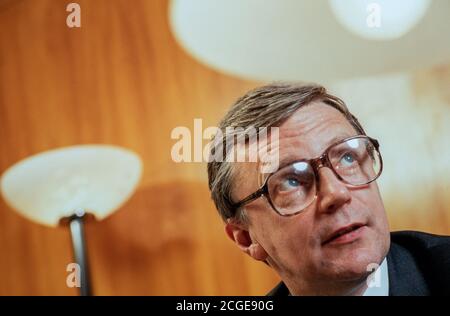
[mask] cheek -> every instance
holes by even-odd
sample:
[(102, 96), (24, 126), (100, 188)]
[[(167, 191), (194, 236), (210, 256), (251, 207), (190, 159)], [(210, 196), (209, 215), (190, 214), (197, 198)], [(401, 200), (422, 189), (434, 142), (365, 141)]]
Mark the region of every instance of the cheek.
[(315, 249), (318, 243), (317, 235), (314, 224), (314, 216), (313, 212), (304, 212), (289, 218), (286, 218), (284, 223), (281, 223), (280, 228), (280, 237), (284, 242), (287, 251), (294, 253), (296, 257), (300, 256), (302, 257), (311, 252), (311, 249)]
[(384, 210), (384, 206), (379, 193), (377, 186), (375, 185), (359, 190), (352, 191), (352, 198), (355, 203), (359, 204), (358, 208), (362, 209), (370, 213), (366, 215), (373, 216), (379, 216), (385, 213)]
[(387, 223), (387, 219), (386, 214), (382, 200), (379, 192), (377, 187), (375, 185), (374, 188), (371, 190), (370, 194), (367, 198), (368, 207), (371, 212), (372, 218), (375, 221), (380, 225), (385, 226)]
[(383, 203), (376, 183), (368, 188), (354, 193), (354, 197), (355, 203), (358, 203), (357, 209), (363, 209), (369, 224), (372, 228), (379, 236), (376, 237), (381, 240), (382, 235), (389, 235), (389, 227), (387, 218)]
[(291, 217), (282, 217), (272, 212), (274, 214), (268, 214), (264, 212), (264, 218), (254, 219), (258, 221), (254, 223), (255, 231), (255, 236), (256, 238), (270, 255), (276, 257), (285, 256), (288, 258), (297, 258), (307, 252), (309, 247), (310, 247), (313, 227), (312, 219), (308, 217), (306, 213), (302, 213)]

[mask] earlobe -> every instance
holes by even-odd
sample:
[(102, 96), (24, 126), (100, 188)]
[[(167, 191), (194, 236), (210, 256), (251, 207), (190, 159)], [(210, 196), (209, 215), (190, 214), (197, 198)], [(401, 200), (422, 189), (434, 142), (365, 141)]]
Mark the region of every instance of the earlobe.
[(262, 246), (257, 242), (252, 240), (249, 232), (245, 228), (240, 225), (235, 223), (229, 219), (225, 225), (225, 230), (230, 239), (235, 242), (238, 247), (244, 252), (256, 260), (263, 261), (267, 259), (268, 255)]
[(251, 239), (249, 235), (249, 232), (240, 224), (231, 219), (228, 219), (226, 224), (225, 225), (225, 231), (228, 236), (232, 241), (236, 243), (239, 248), (244, 251), (252, 244)]
[(264, 248), (257, 242), (255, 242), (248, 247), (248, 252), (247, 252), (250, 256), (256, 260), (260, 261), (264, 261), (267, 259), (268, 255)]

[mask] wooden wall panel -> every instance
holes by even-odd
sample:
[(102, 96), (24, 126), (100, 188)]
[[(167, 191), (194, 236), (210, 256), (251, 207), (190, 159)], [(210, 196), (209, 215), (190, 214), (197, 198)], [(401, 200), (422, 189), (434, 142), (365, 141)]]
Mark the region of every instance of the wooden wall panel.
[[(267, 268), (244, 257), (225, 236), (221, 223), (210, 200), (206, 182), (205, 163), (176, 164), (171, 161), (170, 150), (174, 142), (170, 137), (171, 130), (178, 125), (193, 128), (193, 118), (202, 118), (205, 126), (215, 125), (235, 97), (257, 84), (222, 75), (196, 63), (178, 47), (169, 30), (166, 1), (80, 1), (82, 24), (81, 29), (70, 29), (65, 25), (67, 1), (53, 0), (2, 1), (0, 11), (0, 172), (19, 160), (33, 154), (56, 147), (86, 143), (108, 143), (127, 147), (139, 153), (144, 161), (144, 175), (137, 193), (124, 208), (103, 222), (89, 224), (87, 229), (94, 293), (99, 295), (120, 294), (264, 294), (277, 280)], [(0, 269), (5, 272), (0, 277), (0, 294), (76, 294), (75, 290), (66, 287), (66, 265), (72, 261), (68, 231), (64, 228), (52, 229), (30, 223), (12, 211), (0, 201)], [(258, 278), (252, 278), (247, 271), (255, 269), (262, 272)], [(236, 275), (239, 282), (230, 282)]]

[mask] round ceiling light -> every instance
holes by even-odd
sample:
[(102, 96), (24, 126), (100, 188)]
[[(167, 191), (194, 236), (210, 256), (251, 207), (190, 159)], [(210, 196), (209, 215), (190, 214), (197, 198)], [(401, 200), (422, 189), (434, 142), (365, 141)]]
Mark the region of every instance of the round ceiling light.
[(411, 30), (422, 19), (430, 5), (431, 0), (368, 0), (329, 0), (330, 6), (338, 21), (350, 31), (364, 38), (379, 40), (388, 40), (400, 38)]

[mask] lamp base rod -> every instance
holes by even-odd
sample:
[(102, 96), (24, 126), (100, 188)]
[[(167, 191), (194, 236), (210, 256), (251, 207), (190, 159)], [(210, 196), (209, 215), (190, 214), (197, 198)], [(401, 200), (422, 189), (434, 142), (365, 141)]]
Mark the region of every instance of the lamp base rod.
[(86, 213), (77, 211), (76, 213), (68, 218), (74, 254), (75, 262), (79, 265), (80, 269), (80, 296), (92, 296), (91, 289), (89, 278), (89, 273), (87, 257), (87, 249), (85, 237), (84, 232), (84, 220), (86, 216)]

